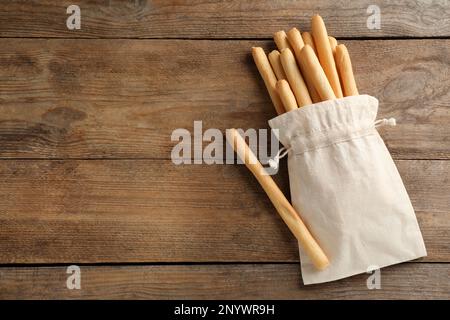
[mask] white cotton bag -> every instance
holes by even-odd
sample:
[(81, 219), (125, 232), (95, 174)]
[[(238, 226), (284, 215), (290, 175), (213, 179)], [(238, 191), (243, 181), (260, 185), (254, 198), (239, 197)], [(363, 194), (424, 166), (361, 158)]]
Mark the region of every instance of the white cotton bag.
[(292, 204), (302, 217), (313, 235), (329, 258), (331, 266), (321, 271), (315, 268), (306, 254), (300, 249), (302, 276), (304, 284), (311, 284), (332, 281), (421, 257), (426, 256), (426, 250), (412, 205), (397, 169), (385, 145), (376, 128), (377, 124), (395, 124), (394, 119), (376, 122), (378, 100), (372, 96), (362, 95), (326, 101), (303, 107), (281, 115), (269, 121), (270, 127), (278, 130), (278, 138), (288, 151), (288, 165)]

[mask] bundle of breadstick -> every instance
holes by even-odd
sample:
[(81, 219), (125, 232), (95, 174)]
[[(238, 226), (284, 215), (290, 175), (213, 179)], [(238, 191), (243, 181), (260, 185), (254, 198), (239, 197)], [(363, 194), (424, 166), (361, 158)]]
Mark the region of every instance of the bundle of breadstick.
[(318, 15), (314, 15), (311, 22), (311, 32), (301, 32), (296, 28), (274, 33), (274, 40), (278, 50), (274, 50), (267, 55), (261, 47), (252, 48), (253, 59), (262, 78), (278, 115), (269, 121), (271, 128), (279, 131), (278, 139), (290, 153), (288, 163), (292, 206), (269, 175), (264, 175), (264, 169), (240, 135), (233, 128), (227, 139), (264, 189), (280, 215), (299, 242), (303, 280), (305, 284), (317, 283), (335, 280), (368, 271), (373, 265), (381, 267), (414, 259), (426, 255), (425, 247), (411, 203), (394, 163), (375, 127), (382, 125), (395, 125), (395, 119), (376, 120), (379, 100), (367, 95), (359, 95), (348, 50), (344, 44), (338, 44), (336, 39), (328, 35), (323, 19)]
[[(320, 16), (316, 15), (312, 19), (312, 35), (307, 32), (301, 33), (296, 27), (287, 32), (279, 31), (274, 34), (274, 40), (279, 50), (274, 50), (267, 56), (263, 49), (259, 47), (252, 48), (253, 57), (260, 74), (263, 79), (278, 115), (306, 105), (343, 96), (341, 88), (341, 83), (346, 95), (358, 95), (348, 52), (344, 44), (337, 44), (336, 39), (328, 36), (323, 20)], [(297, 212), (289, 203), (270, 176), (264, 175), (262, 166), (237, 132), (232, 130), (232, 135), (228, 137), (236, 151), (241, 157), (266, 191), (280, 215), (311, 258), (316, 268), (323, 269), (327, 267), (329, 262), (325, 254), (308, 230)], [(339, 81), (338, 70), (341, 78)]]
[(337, 43), (336, 39), (328, 35), (324, 22), (318, 14), (312, 18), (312, 32), (300, 32), (297, 28), (293, 28), (287, 32), (279, 31), (274, 34), (274, 40), (278, 49), (271, 52), (267, 56), (262, 48), (256, 46), (252, 50), (252, 54), (257, 67), (262, 77), (278, 114), (294, 110), (301, 107), (322, 101), (356, 95), (358, 92), (354, 77), (349, 53), (345, 45)]

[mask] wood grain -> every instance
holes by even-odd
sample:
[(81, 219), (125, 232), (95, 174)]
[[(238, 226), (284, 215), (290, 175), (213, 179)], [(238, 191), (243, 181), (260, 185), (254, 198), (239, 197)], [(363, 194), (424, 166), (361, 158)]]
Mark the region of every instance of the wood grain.
[(370, 30), (367, 26), (367, 19), (374, 13), (367, 8), (374, 3), (370, 0), (346, 2), (323, 0), (306, 0), (302, 1), (280, 0), (247, 1), (177, 0), (164, 1), (136, 0), (119, 1), (115, 0), (102, 1), (80, 0), (75, 3), (81, 7), (81, 29), (73, 31), (67, 29), (66, 22), (67, 17), (66, 8), (74, 2), (67, 0), (61, 1), (43, 0), (39, 1), (5, 1), (0, 12), (0, 37), (38, 37), (131, 38), (268, 38), (276, 31), (298, 26), (302, 31), (310, 29), (310, 19), (313, 14), (317, 13), (324, 17), (330, 34), (337, 37), (442, 37), (450, 35), (450, 7), (446, 1), (401, 0), (397, 1), (380, 0), (376, 2), (381, 12), (381, 29)]
[[(446, 1), (403, 0), (395, 2), (384, 0), (376, 2), (381, 10), (381, 30), (368, 30), (367, 24), (369, 0), (343, 3), (329, 0), (223, 1), (201, 0), (77, 1), (82, 13), (82, 30), (70, 31), (65, 25), (66, 9), (73, 1), (2, 1), (0, 13), (0, 299), (296, 299), (449, 299), (450, 243), (450, 160), (450, 133), (450, 40), (442, 38), (450, 37), (450, 7)], [(302, 31), (310, 29), (310, 17), (317, 12), (324, 17), (329, 32), (349, 48), (360, 92), (376, 96), (380, 101), (379, 117), (397, 117), (398, 127), (379, 129), (394, 158), (413, 202), (428, 252), (428, 258), (382, 269), (382, 290), (367, 290), (365, 274), (331, 283), (305, 287), (301, 284), (296, 242), (275, 212), (263, 191), (244, 166), (173, 165), (169, 160), (173, 144), (169, 137), (175, 128), (192, 129), (194, 120), (203, 120), (203, 128), (267, 128), (267, 122), (275, 113), (249, 53), (252, 46), (262, 46), (268, 52), (275, 47), (269, 39), (275, 31), (297, 27)], [(66, 290), (66, 263), (99, 264), (82, 266), (82, 290)], [(284, 192), (288, 193), (287, 171), (284, 166), (276, 180)], [(424, 40), (342, 40), (346, 38), (440, 38)]]
[[(36, 160), (1, 160), (0, 165), (0, 263), (60, 263), (141, 262), (293, 262), (298, 261), (297, 243), (276, 213), (265, 193), (243, 165), (191, 165), (177, 166), (166, 160), (102, 160), (58, 161)], [(450, 262), (449, 216), (450, 200), (450, 161), (427, 161), (399, 160), (397, 164), (415, 207), (429, 256), (421, 261)], [(276, 178), (282, 190), (287, 194), (287, 173), (285, 167)]]
[[(267, 41), (95, 40), (0, 39), (0, 158), (146, 158), (169, 159), (171, 148), (175, 143), (170, 141), (171, 132), (178, 127), (192, 130), (194, 120), (203, 120), (203, 128), (268, 128), (267, 120), (276, 115), (250, 55), (251, 46), (264, 46), (267, 53), (274, 45)], [(450, 76), (450, 40), (429, 40), (383, 41), (340, 41), (346, 44), (352, 57), (356, 80), (361, 92), (376, 96), (380, 101), (379, 117), (397, 117), (398, 127), (382, 129), (382, 135), (394, 157), (398, 159), (450, 159), (450, 104)]]
[(450, 299), (450, 289), (448, 280), (450, 269), (450, 264), (427, 264), (408, 263), (381, 269), (381, 289), (368, 290), (366, 282), (370, 275), (364, 274), (330, 283), (306, 286), (302, 282), (298, 264), (201, 265), (129, 266), (81, 266), (81, 290), (67, 290), (66, 285), (66, 267), (40, 267), (0, 268), (0, 299), (179, 299)]

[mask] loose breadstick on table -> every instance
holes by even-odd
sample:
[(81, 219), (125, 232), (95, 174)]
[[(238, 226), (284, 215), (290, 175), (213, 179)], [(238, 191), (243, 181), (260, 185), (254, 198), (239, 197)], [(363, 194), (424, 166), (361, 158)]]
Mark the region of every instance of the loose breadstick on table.
[(285, 80), (278, 80), (276, 86), (277, 91), (283, 103), (284, 109), (288, 112), (293, 110), (298, 109), (298, 107), (296, 99), (290, 87), (288, 82)]
[(309, 45), (305, 45), (300, 54), (300, 65), (303, 73), (311, 81), (322, 100), (329, 100), (336, 99), (336, 97), (331, 86), (317, 57), (314, 53), (312, 49)]
[(312, 101), (309, 95), (308, 90), (296, 62), (295, 58), (290, 49), (286, 48), (281, 53), (281, 62), (286, 75), (293, 92), (297, 101), (299, 107), (307, 105), (312, 104)]
[(335, 54), (336, 48), (336, 47), (338, 44), (337, 40), (333, 37), (329, 36), (328, 38), (329, 38), (330, 45), (333, 55)]
[(263, 79), (272, 101), (276, 110), (279, 115), (285, 112), (282, 102), (276, 91), (276, 85), (277, 79), (271, 67), (267, 57), (263, 49), (259, 47), (252, 47), (252, 55), (256, 65), (260, 74)]
[(286, 77), (285, 73), (281, 64), (280, 57), (280, 52), (277, 50), (273, 50), (268, 56), (269, 61), (276, 76), (278, 80), (286, 79)]
[(308, 255), (315, 267), (320, 270), (325, 269), (329, 264), (329, 260), (300, 217), (270, 176), (264, 173), (264, 169), (244, 140), (241, 136), (235, 129), (227, 130), (227, 140), (241, 159), (256, 178), (266, 193), (283, 220), (297, 239), (302, 247)]
[(281, 31), (276, 32), (273, 37), (276, 44), (280, 53), (283, 49), (287, 48), (292, 49), (288, 41), (287, 35), (285, 31), (281, 30)]
[(325, 25), (322, 19), (319, 15), (314, 15), (312, 19), (311, 28), (312, 26), (312, 34), (317, 50), (318, 57), (324, 71), (337, 98), (343, 98), (342, 90), (340, 85), (339, 78), (336, 68), (334, 59)]
[(317, 52), (313, 37), (311, 35), (309, 32), (303, 32), (302, 34), (302, 38), (305, 45), (309, 45), (313, 50), (316, 55), (317, 55)]
[(336, 51), (335, 58), (336, 64), (340, 77), (344, 93), (344, 96), (350, 96), (359, 95), (354, 76), (351, 62), (349, 54), (345, 44), (341, 44), (336, 47)]

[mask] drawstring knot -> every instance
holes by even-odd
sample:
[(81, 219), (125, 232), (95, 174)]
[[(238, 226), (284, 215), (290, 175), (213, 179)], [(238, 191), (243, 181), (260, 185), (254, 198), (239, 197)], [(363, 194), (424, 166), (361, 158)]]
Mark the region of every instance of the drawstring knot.
[(287, 148), (282, 147), (278, 152), (273, 159), (269, 159), (268, 162), (269, 166), (274, 170), (277, 170), (279, 166), (279, 161), (288, 154), (291, 149), (289, 148), (285, 149)]
[(385, 119), (380, 119), (376, 121), (375, 122), (375, 127), (386, 126), (396, 126), (396, 119), (394, 118), (388, 118), (390, 119), (383, 118)]

